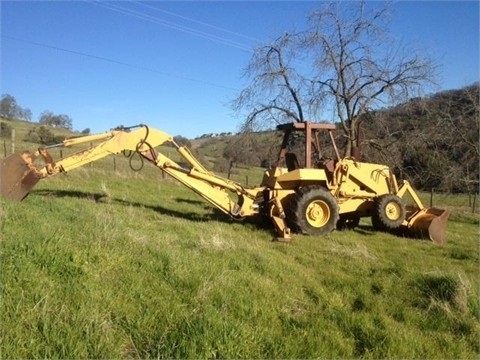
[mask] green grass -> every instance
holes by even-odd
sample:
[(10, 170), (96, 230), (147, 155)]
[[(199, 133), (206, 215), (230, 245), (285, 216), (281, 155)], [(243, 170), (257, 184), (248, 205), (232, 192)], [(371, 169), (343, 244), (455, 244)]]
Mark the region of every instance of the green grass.
[(296, 236), (291, 243), (271, 242), (275, 234), (271, 225), (253, 221), (235, 222), (216, 212), (198, 196), (170, 179), (162, 179), (161, 172), (149, 165), (138, 173), (129, 172), (127, 162), (118, 156), (116, 173), (110, 166), (112, 158), (41, 182), (22, 203), (0, 200), (0, 253), (1, 259), (0, 358), (9, 358), (370, 358), (479, 358), (478, 215), (458, 216), (456, 201), (440, 205), (451, 207), (453, 214), (448, 226), (448, 243), (441, 248), (429, 242), (406, 239), (373, 231), (366, 220), (355, 231), (335, 232), (323, 237)]
[[(435, 195), (433, 205), (450, 209), (452, 213), (448, 226), (448, 242), (445, 246), (373, 232), (367, 220), (354, 231), (334, 232), (324, 237), (297, 237), (289, 244), (273, 242), (273, 226), (256, 221), (236, 222), (216, 212), (198, 196), (170, 179), (163, 179), (160, 171), (146, 164), (140, 173), (130, 171), (127, 159), (119, 155), (41, 182), (23, 202), (17, 203), (0, 200), (0, 324), (0, 358), (149, 358), (154, 357), (185, 358), (478, 358), (479, 353), (478, 203), (472, 214), (472, 199), (465, 195)], [(261, 182), (262, 169), (240, 169), (231, 178), (236, 181), (256, 186)], [(36, 146), (20, 140), (31, 124), (17, 123), (17, 148), (30, 149)], [(208, 143), (203, 155), (212, 158), (217, 145)], [(177, 160), (173, 148), (162, 148), (162, 152)], [(429, 204), (430, 194), (420, 194), (425, 204)], [(53, 149), (51, 154), (58, 158), (60, 151)], [(137, 168), (141, 163), (134, 157), (133, 164)], [(64, 156), (74, 151), (64, 149)]]

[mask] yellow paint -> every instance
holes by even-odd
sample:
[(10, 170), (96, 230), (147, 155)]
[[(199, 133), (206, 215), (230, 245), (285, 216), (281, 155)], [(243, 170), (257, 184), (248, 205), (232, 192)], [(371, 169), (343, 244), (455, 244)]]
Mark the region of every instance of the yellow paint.
[[(316, 185), (327, 189), (336, 201), (339, 214), (353, 214), (359, 217), (370, 216), (377, 197), (386, 194), (394, 194), (400, 197), (409, 194), (415, 202), (417, 210), (409, 213), (403, 225), (410, 226), (427, 211), (414, 190), (406, 180), (399, 186), (395, 177), (387, 166), (375, 164), (358, 162), (348, 158), (336, 161), (334, 172), (322, 168), (298, 169), (288, 172), (286, 168), (276, 167), (265, 171), (262, 183), (259, 187), (251, 189), (208, 171), (193, 155), (187, 148), (178, 146), (173, 140), (172, 136), (162, 131), (144, 126), (140, 126), (132, 130), (117, 130), (95, 135), (91, 135), (65, 140), (62, 145), (66, 147), (101, 141), (88, 149), (74, 154), (55, 163), (46, 150), (39, 151), (46, 163), (44, 168), (34, 171), (43, 178), (74, 169), (113, 154), (117, 154), (125, 150), (136, 151), (151, 161), (159, 168), (172, 177), (201, 196), (215, 207), (235, 218), (255, 216), (261, 213), (270, 217), (280, 237), (290, 238), (290, 230), (287, 225), (287, 218), (292, 198), (301, 187)], [(328, 223), (333, 211), (325, 201), (315, 200), (308, 205), (305, 211), (305, 219), (310, 226), (320, 228)], [(185, 168), (162, 154), (152, 150), (167, 142), (171, 142), (190, 167)], [(386, 217), (391, 220), (395, 220), (402, 216), (402, 208), (393, 202), (386, 205)]]

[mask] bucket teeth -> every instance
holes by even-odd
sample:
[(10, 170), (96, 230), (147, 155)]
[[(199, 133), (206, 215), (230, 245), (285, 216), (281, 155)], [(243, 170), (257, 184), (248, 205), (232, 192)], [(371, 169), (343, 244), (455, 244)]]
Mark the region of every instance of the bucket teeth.
[(0, 164), (0, 196), (3, 198), (13, 200), (20, 201), (26, 197), (31, 189), (33, 188), (40, 179), (36, 169), (32, 163), (30, 153), (26, 152), (19, 154), (13, 154), (3, 159)]

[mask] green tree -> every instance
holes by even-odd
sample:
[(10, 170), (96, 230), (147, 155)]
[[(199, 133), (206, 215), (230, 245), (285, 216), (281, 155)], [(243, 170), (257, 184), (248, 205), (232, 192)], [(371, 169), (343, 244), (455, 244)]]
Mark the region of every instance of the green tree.
[(0, 101), (0, 116), (7, 119), (19, 119), (28, 121), (32, 120), (31, 119), (32, 114), (29, 108), (22, 108), (17, 102), (14, 96), (7, 94), (3, 94)]
[(0, 115), (5, 118), (9, 119), (13, 119), (16, 118), (17, 113), (18, 105), (15, 98), (11, 95), (7, 94), (3, 94), (5, 95), (2, 95), (2, 99), (0, 101)]
[(12, 133), (12, 127), (8, 124), (4, 122), (0, 122), (0, 137), (10, 137)]
[(39, 123), (43, 125), (47, 125), (52, 127), (56, 127), (63, 128), (71, 130), (72, 128), (72, 120), (69, 116), (64, 114), (56, 115), (50, 111), (46, 110), (47, 111), (42, 112), (39, 119)]

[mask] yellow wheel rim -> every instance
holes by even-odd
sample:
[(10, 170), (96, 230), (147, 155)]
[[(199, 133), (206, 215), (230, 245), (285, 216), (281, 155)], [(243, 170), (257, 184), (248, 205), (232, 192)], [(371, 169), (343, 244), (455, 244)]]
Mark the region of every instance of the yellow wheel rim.
[(327, 223), (330, 218), (330, 208), (326, 202), (319, 200), (311, 202), (307, 207), (306, 212), (306, 219), (308, 224), (313, 227), (319, 228), (323, 226)]
[(401, 216), (401, 209), (400, 205), (395, 202), (389, 202), (386, 206), (385, 210), (386, 214), (386, 217), (390, 220), (394, 221), (400, 218)]

